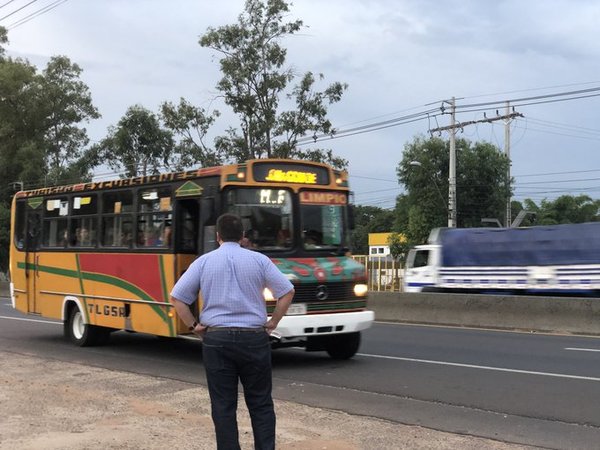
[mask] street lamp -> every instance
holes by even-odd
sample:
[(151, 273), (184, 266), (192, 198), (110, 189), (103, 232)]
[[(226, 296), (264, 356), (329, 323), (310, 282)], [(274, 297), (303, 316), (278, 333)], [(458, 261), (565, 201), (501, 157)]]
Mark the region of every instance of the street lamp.
[[(449, 214), (449, 210), (444, 197), (434, 177), (431, 174), (431, 179), (437, 191), (448, 214)], [(422, 167), (423, 166), (421, 162), (417, 161), (411, 161), (410, 160), (409, 165), (415, 167)]]

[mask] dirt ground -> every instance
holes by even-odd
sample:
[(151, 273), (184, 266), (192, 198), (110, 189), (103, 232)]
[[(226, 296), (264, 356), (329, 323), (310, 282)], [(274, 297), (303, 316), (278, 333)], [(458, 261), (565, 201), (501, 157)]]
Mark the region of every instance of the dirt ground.
[[(0, 450), (24, 449), (65, 450), (100, 449), (215, 449), (208, 394), (205, 387), (164, 378), (140, 375), (57, 361), (0, 350)], [(415, 426), (410, 426), (276, 400), (278, 450), (426, 449), (515, 449), (527, 448), (490, 440), (441, 432)], [(242, 449), (252, 449), (252, 433), (247, 411), (240, 398), (239, 423)]]

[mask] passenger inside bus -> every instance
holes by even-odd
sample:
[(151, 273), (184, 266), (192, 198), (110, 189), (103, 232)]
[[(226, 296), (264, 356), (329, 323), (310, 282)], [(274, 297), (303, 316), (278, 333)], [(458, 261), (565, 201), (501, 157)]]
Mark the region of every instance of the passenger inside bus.
[(158, 245), (167, 247), (170, 245), (171, 237), (171, 226), (169, 225), (165, 225), (158, 241)]
[(258, 248), (258, 231), (253, 229), (249, 229), (244, 232), (244, 237), (243, 237), (241, 242), (241, 246), (246, 248), (253, 249)]
[(75, 245), (78, 246), (91, 246), (92, 242), (89, 230), (85, 227), (81, 227), (76, 229), (75, 236)]
[(304, 232), (304, 242), (305, 246), (310, 247), (315, 246), (322, 245), (322, 234), (319, 232), (315, 230), (308, 230)]
[(119, 245), (129, 247), (131, 244), (133, 240), (132, 232), (130, 231), (123, 231), (121, 234), (121, 239), (120, 243), (117, 244)]
[(277, 245), (283, 247), (287, 247), (291, 245), (291, 237), (290, 230), (285, 229), (281, 229), (278, 231), (277, 238)]
[(63, 232), (62, 238), (59, 246), (63, 247), (67, 247), (69, 241), (68, 240), (68, 230), (66, 227)]

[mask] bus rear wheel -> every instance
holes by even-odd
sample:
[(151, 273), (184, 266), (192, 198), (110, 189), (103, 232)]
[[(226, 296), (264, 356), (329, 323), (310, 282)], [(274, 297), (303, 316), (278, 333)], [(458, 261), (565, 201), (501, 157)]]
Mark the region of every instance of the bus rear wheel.
[(334, 335), (330, 335), (325, 343), (325, 349), (331, 358), (338, 360), (345, 360), (353, 357), (357, 353), (361, 339), (360, 332), (354, 332), (352, 333), (347, 333)]
[(83, 315), (78, 307), (71, 308), (68, 321), (65, 325), (65, 333), (74, 345), (83, 347), (106, 343), (108, 341), (110, 334), (110, 329), (96, 326), (85, 323)]

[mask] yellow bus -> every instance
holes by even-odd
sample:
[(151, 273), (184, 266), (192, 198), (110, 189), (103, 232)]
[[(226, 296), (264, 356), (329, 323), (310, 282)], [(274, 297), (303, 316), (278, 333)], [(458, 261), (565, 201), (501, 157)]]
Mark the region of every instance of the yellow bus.
[[(170, 290), (178, 278), (197, 256), (216, 248), (215, 219), (224, 212), (239, 214), (244, 224), (246, 245), (269, 256), (294, 284), (296, 295), (287, 315), (276, 330), (282, 338), (273, 340), (273, 347), (299, 346), (311, 351), (326, 351), (333, 359), (351, 358), (359, 348), (361, 331), (371, 326), (375, 315), (366, 308), (367, 289), (365, 268), (349, 257), (348, 246), (352, 217), (347, 174), (320, 163), (279, 159), (262, 159), (236, 164), (139, 177), (50, 187), (18, 192), (12, 202), (10, 259), (11, 297), (14, 308), (25, 313), (63, 320), (65, 337), (80, 346), (102, 344), (108, 340), (111, 332), (122, 330), (172, 337), (189, 334), (187, 327), (178, 319), (169, 300)], [(266, 290), (265, 295), (267, 312), (273, 311), (275, 302)], [(201, 294), (195, 308), (200, 308)]]

